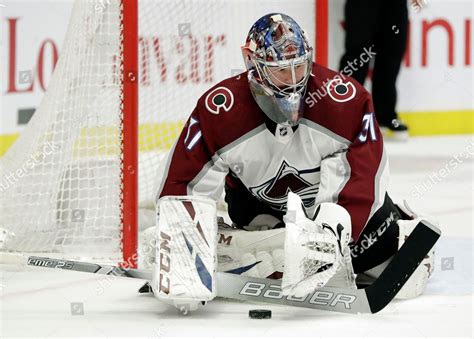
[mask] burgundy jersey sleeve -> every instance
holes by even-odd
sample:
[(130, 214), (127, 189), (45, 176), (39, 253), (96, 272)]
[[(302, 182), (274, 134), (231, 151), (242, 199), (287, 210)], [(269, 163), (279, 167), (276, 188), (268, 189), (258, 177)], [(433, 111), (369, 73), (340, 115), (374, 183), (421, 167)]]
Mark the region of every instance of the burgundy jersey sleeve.
[[(216, 198), (218, 198), (222, 189), (222, 185), (227, 169), (219, 167), (219, 161), (213, 160), (214, 150), (210, 149), (208, 137), (206, 133), (204, 133), (201, 124), (201, 118), (198, 107), (196, 107), (184, 126), (182, 131), (174, 146), (170, 152), (164, 175), (163, 181), (158, 193), (157, 199), (163, 196), (172, 195), (185, 195), (200, 194)], [(195, 185), (198, 181), (202, 192), (196, 192)]]
[[(343, 78), (337, 73), (316, 64), (313, 68), (313, 74), (319, 74), (309, 83), (308, 98), (309, 118), (323, 128), (325, 134), (333, 140), (322, 152), (321, 169), (321, 179), (316, 203), (329, 202), (337, 203), (346, 208), (351, 215), (352, 225), (352, 236), (354, 240), (358, 239), (363, 229), (373, 215), (383, 204), (388, 182), (388, 166), (383, 144), (383, 138), (376, 120), (371, 95), (365, 88), (352, 78)], [(333, 79), (338, 85), (330, 87), (323, 79)], [(313, 93), (322, 94), (314, 104), (311, 100)]]
[(371, 96), (367, 93), (361, 109), (362, 111), (359, 131), (351, 142), (346, 154), (346, 163), (348, 167), (348, 180), (343, 186), (338, 196), (337, 202), (348, 210), (351, 216), (352, 222), (352, 236), (354, 240), (358, 239), (363, 229), (376, 210), (382, 206), (385, 195), (387, 183), (388, 171), (387, 163), (384, 152), (383, 139), (379, 128), (375, 118)]
[(217, 84), (204, 93), (198, 100), (195, 108), (185, 125), (168, 158), (161, 185), (158, 190), (157, 198), (168, 195), (198, 195), (210, 197), (216, 200), (220, 198), (224, 187), (225, 178), (229, 171), (228, 163), (220, 156), (220, 152), (240, 138), (263, 124), (263, 118), (256, 109), (256, 105), (249, 90), (247, 78), (244, 74), (226, 79)]

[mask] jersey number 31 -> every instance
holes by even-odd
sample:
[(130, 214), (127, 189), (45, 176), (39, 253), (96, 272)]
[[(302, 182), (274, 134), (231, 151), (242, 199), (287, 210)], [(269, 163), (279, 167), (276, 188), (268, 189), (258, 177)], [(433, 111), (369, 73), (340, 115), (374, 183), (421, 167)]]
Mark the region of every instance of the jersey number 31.
[(375, 131), (374, 118), (374, 114), (372, 113), (366, 113), (363, 118), (362, 125), (362, 130), (358, 137), (359, 141), (363, 143), (366, 142), (369, 136), (371, 141), (376, 141), (377, 137)]

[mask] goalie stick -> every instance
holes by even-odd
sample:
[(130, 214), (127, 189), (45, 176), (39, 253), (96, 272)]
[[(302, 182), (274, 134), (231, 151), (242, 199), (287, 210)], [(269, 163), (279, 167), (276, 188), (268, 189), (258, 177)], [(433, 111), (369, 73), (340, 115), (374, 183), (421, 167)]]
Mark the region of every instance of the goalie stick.
[[(425, 256), (438, 240), (441, 233), (439, 229), (425, 221), (418, 224), (389, 264), (379, 277), (369, 286), (362, 289), (350, 289), (327, 287), (320, 288), (313, 293), (301, 298), (283, 296), (281, 292), (281, 281), (277, 280), (247, 277), (228, 273), (217, 272), (217, 293), (218, 297), (254, 302), (260, 302), (349, 313), (376, 313), (383, 309), (392, 300), (419, 265)], [(63, 269), (84, 272), (126, 277), (151, 280), (152, 276), (151, 272), (145, 270), (121, 268), (121, 267), (33, 256), (23, 257), (20, 262), (13, 260), (11, 256), (3, 254), (2, 263), (17, 263), (32, 266)]]

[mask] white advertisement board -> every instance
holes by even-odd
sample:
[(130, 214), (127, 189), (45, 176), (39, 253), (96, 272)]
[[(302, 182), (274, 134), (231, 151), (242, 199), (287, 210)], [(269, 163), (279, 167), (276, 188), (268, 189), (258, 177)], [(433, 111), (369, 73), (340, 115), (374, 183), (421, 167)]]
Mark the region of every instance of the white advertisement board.
[[(464, 117), (473, 117), (473, 78), (472, 74), (473, 52), (473, 2), (469, 0), (429, 0), (421, 10), (410, 9), (410, 33), (407, 53), (398, 82), (399, 93), (398, 110), (408, 115), (433, 111), (462, 111)], [(240, 48), (252, 23), (261, 16), (270, 12), (283, 12), (289, 14), (307, 30), (311, 40), (315, 42), (316, 8), (318, 1), (328, 1), (329, 8), (328, 45), (329, 67), (337, 68), (343, 51), (344, 33), (343, 25), (344, 17), (343, 12), (344, 0), (300, 0), (294, 1), (272, 0), (215, 0), (211, 2), (203, 1), (206, 7), (205, 16), (194, 13), (180, 12), (182, 22), (191, 22), (191, 31), (194, 23), (206, 22), (205, 35), (195, 36), (201, 59), (199, 82), (188, 77), (185, 81), (177, 75), (177, 68), (170, 62), (183, 57), (183, 53), (172, 50), (163, 50), (164, 62), (169, 64), (169, 75), (164, 82), (160, 77), (158, 60), (151, 58), (148, 72), (155, 72), (155, 77), (142, 73), (140, 80), (145, 87), (147, 81), (162, 81), (168, 93), (186, 93), (186, 100), (182, 100), (177, 109), (182, 120), (191, 112), (198, 94), (203, 92), (217, 81), (229, 76), (234, 72), (244, 68)], [(0, 19), (1, 23), (0, 44), (0, 155), (22, 130), (43, 97), (61, 49), (72, 7), (72, 0), (55, 1), (37, 0), (0, 0)], [(145, 51), (153, 53), (153, 27), (141, 29), (141, 59)], [(205, 53), (209, 45), (204, 39), (212, 35), (214, 49), (212, 55)], [(163, 18), (156, 18), (156, 25), (166, 25), (167, 20), (176, 20), (163, 13)], [(206, 67), (212, 67), (213, 78), (206, 77)], [(193, 42), (186, 40), (184, 47), (188, 49)], [(366, 84), (370, 89), (370, 81)]]

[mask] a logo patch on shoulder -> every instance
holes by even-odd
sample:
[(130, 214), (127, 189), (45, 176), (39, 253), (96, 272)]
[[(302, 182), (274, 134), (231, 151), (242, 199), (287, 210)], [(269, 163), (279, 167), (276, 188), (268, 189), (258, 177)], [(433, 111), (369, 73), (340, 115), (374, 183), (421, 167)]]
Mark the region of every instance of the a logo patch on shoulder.
[(205, 104), (208, 111), (214, 114), (220, 114), (222, 109), (227, 112), (232, 108), (234, 101), (234, 97), (232, 93), (228, 88), (224, 87), (218, 87), (212, 91), (208, 94), (205, 100)]
[(356, 94), (356, 90), (355, 85), (348, 81), (344, 83), (342, 79), (334, 79), (329, 82), (327, 87), (327, 91), (329, 95), (334, 101), (339, 102), (346, 102), (354, 98)]

